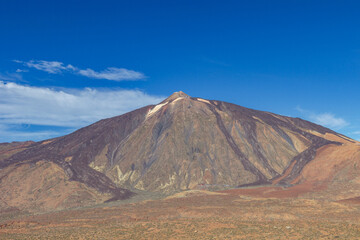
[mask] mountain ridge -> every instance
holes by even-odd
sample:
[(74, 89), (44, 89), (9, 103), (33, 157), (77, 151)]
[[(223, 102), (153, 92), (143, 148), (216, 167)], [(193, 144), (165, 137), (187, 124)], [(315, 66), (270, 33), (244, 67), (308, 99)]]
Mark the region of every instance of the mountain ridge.
[[(223, 189), (268, 184), (288, 187), (301, 183), (299, 177), (304, 169), (316, 156), (318, 150), (325, 146), (340, 146), (344, 144), (355, 144), (355, 141), (322, 126), (297, 118), (293, 118), (243, 107), (227, 102), (191, 97), (180, 91), (174, 93), (157, 105), (149, 105), (115, 117), (104, 119), (64, 136), (31, 144), (24, 149), (0, 161), (0, 172), (10, 168), (18, 169), (22, 165), (28, 165), (37, 168), (37, 164), (54, 164), (62, 169), (64, 182), (75, 182), (82, 191), (93, 191), (89, 195), (94, 196), (92, 202), (104, 195), (108, 199), (100, 201), (111, 201), (130, 198), (135, 190), (162, 192), (168, 193), (197, 188), (207, 185), (212, 189)], [(13, 184), (6, 174), (2, 178), (0, 185)], [(75, 197), (71, 194), (64, 199)], [(11, 198), (5, 201), (11, 202)]]

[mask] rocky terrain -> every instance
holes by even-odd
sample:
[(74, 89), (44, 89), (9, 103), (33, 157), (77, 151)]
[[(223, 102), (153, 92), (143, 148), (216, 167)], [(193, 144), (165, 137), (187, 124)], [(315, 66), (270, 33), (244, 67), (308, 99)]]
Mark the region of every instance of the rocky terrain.
[(211, 192), (200, 190), (190, 190), (160, 199), (137, 200), (137, 202), (123, 204), (119, 201), (99, 205), (89, 208), (66, 210), (35, 215), (24, 215), (0, 220), (0, 239), (6, 239), (317, 239), (360, 239), (360, 205), (322, 200), (295, 198), (265, 198), (227, 190), (223, 192)]
[(0, 188), (3, 194), (0, 198), (2, 208), (36, 211), (42, 211), (92, 205), (108, 201), (115, 201), (132, 197), (137, 190), (170, 194), (186, 190), (196, 189), (219, 190), (264, 185), (276, 186), (276, 191), (267, 190), (264, 195), (273, 196), (278, 191), (286, 189), (286, 194), (315, 196), (338, 200), (355, 198), (360, 196), (358, 191), (360, 182), (358, 164), (360, 157), (359, 143), (329, 129), (304, 120), (251, 109), (224, 102), (191, 97), (182, 92), (176, 92), (159, 104), (144, 107), (117, 117), (102, 120), (68, 135), (39, 142), (0, 144)]
[(182, 92), (176, 92), (159, 104), (144, 107), (117, 117), (102, 120), (65, 136), (38, 142), (0, 143), (0, 239), (84, 239), (120, 239), (275, 239), (360, 239), (360, 143), (326, 128), (304, 120), (251, 109), (224, 102), (191, 97)]

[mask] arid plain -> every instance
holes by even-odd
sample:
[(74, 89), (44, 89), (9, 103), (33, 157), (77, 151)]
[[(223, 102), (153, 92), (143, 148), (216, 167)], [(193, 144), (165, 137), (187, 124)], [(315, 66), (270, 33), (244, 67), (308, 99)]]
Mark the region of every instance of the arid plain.
[(115, 202), (88, 208), (73, 209), (34, 215), (14, 215), (2, 213), (0, 235), (1, 239), (360, 239), (360, 202), (335, 202), (323, 200), (312, 200), (300, 198), (262, 198), (250, 190), (243, 192), (239, 190), (232, 190), (220, 192), (211, 192), (200, 190), (179, 193), (162, 199), (153, 199), (155, 196), (147, 196), (147, 200), (135, 197), (129, 203)]

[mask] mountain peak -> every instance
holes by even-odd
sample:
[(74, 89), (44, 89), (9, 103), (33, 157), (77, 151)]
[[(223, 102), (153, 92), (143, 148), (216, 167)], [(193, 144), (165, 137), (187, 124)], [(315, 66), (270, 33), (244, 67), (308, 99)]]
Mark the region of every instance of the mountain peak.
[(189, 98), (190, 96), (181, 91), (177, 91), (179, 92), (175, 92), (166, 99), (163, 101), (167, 102), (165, 101), (171, 101), (181, 97), (185, 98)]
[[(229, 103), (211, 101), (200, 98), (193, 98), (180, 91), (172, 94), (160, 104), (152, 105), (112, 118), (105, 119), (65, 136), (31, 144), (0, 146), (0, 192), (25, 192), (20, 196), (12, 195), (6, 199), (6, 205), (22, 209), (40, 206), (56, 206), (73, 207), (128, 198), (133, 194), (130, 189), (153, 192), (169, 193), (192, 189), (222, 189), (261, 185), (279, 185), (284, 187), (303, 184), (299, 189), (305, 187), (311, 191), (328, 179), (333, 179), (335, 173), (343, 179), (355, 179), (359, 174), (353, 168), (360, 158), (360, 146), (343, 136), (325, 128), (307, 121), (246, 108)], [(43, 195), (33, 200), (33, 192), (23, 191), (30, 186), (41, 190)], [(59, 185), (49, 188), (46, 179), (55, 179), (70, 185)], [(316, 170), (325, 165), (326, 169), (320, 176)], [(41, 174), (41, 180), (32, 182), (27, 179), (37, 179)], [(344, 190), (351, 189), (359, 189), (355, 184)], [(331, 191), (338, 191), (338, 182)], [(344, 167), (338, 170), (340, 162)], [(354, 170), (346, 170), (349, 165)], [(19, 181), (27, 183), (22, 186)], [(0, 200), (0, 212), (2, 204)]]

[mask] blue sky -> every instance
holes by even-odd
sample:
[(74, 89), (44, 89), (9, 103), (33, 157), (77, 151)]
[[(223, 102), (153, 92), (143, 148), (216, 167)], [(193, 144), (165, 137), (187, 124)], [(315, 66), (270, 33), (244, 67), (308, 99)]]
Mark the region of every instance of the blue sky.
[(297, 1), (293, 0), (275, 1), (175, 1), (25, 1), (0, 1), (0, 142), (31, 140), (40, 140), (65, 134), (103, 118), (118, 115), (142, 106), (156, 103), (173, 92), (181, 90), (192, 96), (226, 101), (247, 107), (310, 120), (326, 126), (360, 141), (360, 113), (358, 105), (360, 101), (360, 1)]

